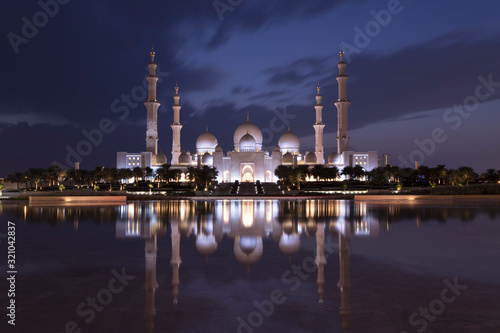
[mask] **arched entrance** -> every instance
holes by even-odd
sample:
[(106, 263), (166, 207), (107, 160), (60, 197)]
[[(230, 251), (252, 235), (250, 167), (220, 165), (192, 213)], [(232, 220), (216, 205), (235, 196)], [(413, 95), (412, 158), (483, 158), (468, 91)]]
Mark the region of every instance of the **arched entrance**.
[(229, 170), (225, 170), (227, 171), (224, 171), (223, 181), (226, 182), (230, 182), (231, 180), (230, 174)]
[(252, 166), (250, 165), (244, 165), (242, 166), (241, 175), (241, 182), (254, 182), (254, 170)]
[(272, 182), (272, 174), (270, 170), (267, 170), (265, 174), (265, 182)]

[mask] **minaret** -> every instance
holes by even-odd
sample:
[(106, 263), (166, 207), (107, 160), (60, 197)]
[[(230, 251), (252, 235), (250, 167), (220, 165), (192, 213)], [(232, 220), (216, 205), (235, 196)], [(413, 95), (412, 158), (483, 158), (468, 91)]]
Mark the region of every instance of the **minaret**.
[(321, 104), (322, 96), (320, 93), (319, 81), (318, 83), (315, 108), (316, 110), (316, 122), (313, 126), (315, 130), (315, 144), (316, 164), (324, 164), (324, 156), (323, 135), (323, 130), (325, 126), (322, 122), (322, 113), (323, 105)]
[(316, 233), (316, 257), (315, 262), (318, 267), (318, 275), (317, 282), (318, 286), (319, 302), (323, 304), (324, 286), (325, 282), (324, 273), (324, 266), (327, 262), (324, 252), (325, 230), (325, 223), (318, 223)]
[(339, 281), (337, 285), (340, 290), (341, 294), (341, 303), (340, 312), (342, 319), (342, 328), (346, 329), (350, 328), (350, 317), (351, 313), (350, 298), (351, 285), (350, 270), (350, 241), (349, 236), (346, 236), (339, 232), (339, 250), (340, 272), (340, 276)]
[(158, 141), (157, 116), (157, 111), (160, 105), (160, 104), (156, 99), (156, 87), (158, 79), (156, 75), (156, 71), (157, 65), (154, 61), (155, 54), (154, 47), (150, 53), (151, 60), (148, 64), (149, 70), (149, 74), (147, 78), (148, 84), (148, 100), (144, 102), (147, 110), (147, 120), (146, 143), (146, 151), (154, 154), (152, 155), (157, 155), (158, 151)]
[(180, 134), (182, 127), (180, 123), (180, 111), (181, 107), (179, 103), (180, 97), (178, 93), (179, 88), (176, 82), (174, 100), (174, 105), (172, 106), (174, 115), (173, 123), (171, 126), (173, 135), (172, 144), (172, 165), (178, 165), (178, 158), (181, 153), (181, 139)]
[(172, 266), (173, 271), (172, 274), (172, 283), (173, 303), (177, 305), (178, 299), (178, 295), (179, 291), (178, 287), (180, 283), (179, 274), (179, 269), (182, 262), (180, 256), (180, 235), (178, 226), (178, 222), (171, 222), (171, 232), (172, 250), (172, 254), (170, 263)]
[(348, 122), (348, 109), (350, 102), (346, 97), (346, 84), (348, 77), (345, 73), (346, 64), (344, 60), (344, 52), (341, 46), (340, 58), (340, 62), (338, 63), (339, 75), (337, 76), (338, 86), (338, 100), (334, 103), (338, 111), (337, 117), (338, 121), (337, 142), (337, 154), (339, 155), (346, 151), (350, 150), (349, 149)]
[(157, 236), (155, 233), (152, 237), (146, 238), (145, 245), (145, 251), (146, 271), (145, 278), (146, 300), (146, 307), (145, 311), (147, 332), (154, 332), (154, 318), (156, 314), (155, 301), (155, 292), (158, 287), (156, 276), (157, 247)]

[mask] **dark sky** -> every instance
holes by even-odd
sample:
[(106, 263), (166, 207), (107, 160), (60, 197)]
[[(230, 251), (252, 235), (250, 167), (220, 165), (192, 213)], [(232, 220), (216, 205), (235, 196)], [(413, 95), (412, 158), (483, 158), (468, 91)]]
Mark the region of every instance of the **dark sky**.
[[(81, 168), (92, 169), (96, 166), (115, 166), (117, 151), (145, 151), (145, 114), (143, 86), (150, 49), (154, 43), (159, 71), (158, 99), (162, 104), (159, 110), (159, 146), (170, 162), (172, 109), (175, 82), (179, 82), (181, 99), (182, 150), (194, 152), (196, 139), (208, 126), (225, 152), (233, 147), (232, 136), (235, 128), (246, 119), (246, 113), (264, 132), (265, 146), (273, 147), (288, 125), (301, 138), (302, 152), (313, 149), (316, 85), (319, 80), (323, 94), (326, 156), (335, 149), (337, 84), (335, 80), (340, 44), (344, 44), (348, 58), (349, 126), (352, 150), (362, 151), (375, 150), (392, 154), (392, 164), (403, 166), (417, 159), (424, 165), (444, 164), (448, 167), (471, 166), (479, 173), (490, 167), (500, 169), (499, 143), (500, 53), (500, 3), (493, 1), (405, 1), (277, 0), (220, 0), (218, 14), (213, 0), (155, 1), (125, 1), (63, 0), (55, 7), (55, 1), (7, 0), (1, 3), (1, 51), (0, 128), (0, 177), (32, 167), (47, 167), (55, 161), (66, 165), (68, 150), (82, 150), (85, 133), (94, 133), (94, 143), (81, 159)], [(95, 131), (103, 120), (110, 119), (111, 129), (100, 138)], [(40, 14), (44, 2), (50, 15)], [(130, 96), (129, 106), (120, 99), (126, 95)], [(35, 21), (35, 30), (29, 27)]]

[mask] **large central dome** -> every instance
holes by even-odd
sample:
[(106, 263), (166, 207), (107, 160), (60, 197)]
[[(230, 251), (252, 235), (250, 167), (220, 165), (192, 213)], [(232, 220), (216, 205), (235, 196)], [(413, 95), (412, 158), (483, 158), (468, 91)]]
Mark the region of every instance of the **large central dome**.
[(235, 150), (240, 150), (240, 141), (244, 136), (248, 134), (255, 139), (257, 151), (262, 149), (263, 136), (261, 131), (256, 125), (249, 121), (249, 119), (247, 116), (247, 121), (242, 124), (238, 127), (234, 133), (234, 142)]

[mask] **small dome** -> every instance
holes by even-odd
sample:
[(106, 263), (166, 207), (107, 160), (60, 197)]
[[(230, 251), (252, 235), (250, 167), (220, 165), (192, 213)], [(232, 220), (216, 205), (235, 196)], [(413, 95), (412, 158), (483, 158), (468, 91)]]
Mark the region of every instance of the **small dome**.
[(215, 151), (218, 152), (222, 152), (222, 149), (220, 145), (218, 145), (215, 147)]
[(291, 235), (295, 233), (296, 233), (296, 226), (292, 220), (290, 218), (289, 220), (282, 222), (282, 229), (285, 234)]
[(297, 136), (293, 133), (292, 133), (289, 128), (288, 132), (284, 133), (280, 138), (278, 142), (279, 147), (280, 146), (281, 150), (283, 153), (288, 152), (298, 152), (300, 148), (300, 142)]
[(158, 165), (162, 165), (167, 163), (167, 159), (166, 155), (162, 152), (160, 152), (160, 153), (156, 155), (156, 164)]
[(254, 251), (257, 245), (257, 241), (256, 237), (241, 236), (240, 238), (239, 245), (241, 250), (248, 255), (249, 254)]
[(263, 243), (261, 237), (241, 236), (238, 241), (238, 236), (234, 241), (234, 253), (236, 258), (240, 263), (244, 264), (249, 265), (257, 263), (260, 259), (263, 253)]
[(283, 155), (282, 164), (293, 164), (293, 158), (292, 154), (288, 152), (289, 153), (287, 153)]
[(310, 152), (306, 154), (305, 159), (305, 163), (308, 164), (316, 164), (317, 162), (317, 158), (315, 153), (314, 152)]
[(196, 147), (197, 151), (202, 153), (207, 151), (211, 152), (215, 152), (215, 148), (218, 144), (216, 137), (211, 133), (207, 131), (201, 134), (198, 138), (196, 142)]
[(312, 220), (310, 221), (308, 221), (306, 225), (306, 234), (309, 235), (314, 235), (316, 233), (317, 229), (317, 223)]
[(234, 142), (235, 149), (240, 149), (240, 141), (246, 134), (250, 134), (254, 139), (256, 143), (257, 149), (262, 149), (263, 136), (261, 130), (247, 118), (247, 121), (242, 124), (235, 130), (233, 138)]
[(207, 152), (203, 155), (202, 160), (202, 164), (207, 165), (212, 165), (213, 163), (213, 156), (208, 152)]
[(280, 146), (278, 145), (277, 145), (274, 147), (274, 151), (277, 152), (281, 151), (280, 150)]
[(191, 160), (189, 155), (185, 152), (184, 152), (179, 155), (178, 163), (181, 165), (189, 165)]
[(289, 235), (283, 234), (280, 239), (279, 246), (281, 251), (286, 254), (291, 255), (299, 251), (301, 243), (299, 234), (295, 234)]
[(196, 243), (196, 247), (199, 253), (205, 256), (207, 256), (213, 254), (217, 249), (217, 243), (214, 235), (206, 235), (198, 234), (197, 236)]
[(329, 155), (328, 159), (328, 163), (331, 164), (337, 163), (336, 162), (338, 155), (334, 152), (333, 152)]
[(239, 147), (240, 151), (249, 151), (253, 152), (256, 151), (256, 142), (255, 138), (251, 135), (247, 133), (240, 139), (239, 143)]

